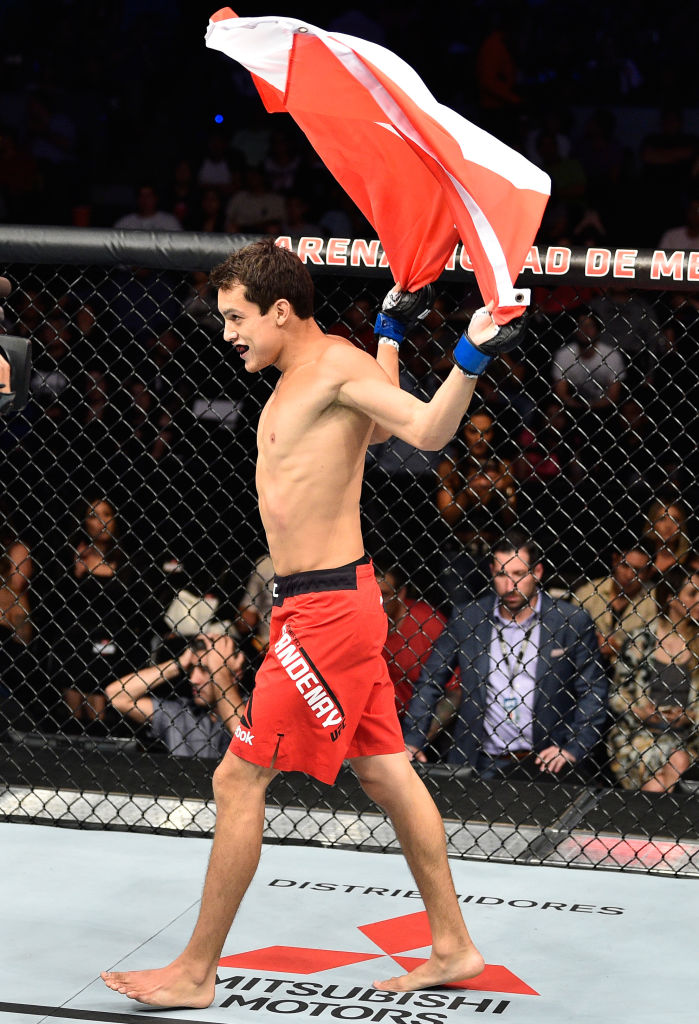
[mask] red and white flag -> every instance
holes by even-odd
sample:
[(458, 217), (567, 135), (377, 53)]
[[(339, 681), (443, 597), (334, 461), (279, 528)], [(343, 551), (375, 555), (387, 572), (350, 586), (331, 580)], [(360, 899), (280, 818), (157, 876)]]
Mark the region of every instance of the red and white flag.
[(538, 229), (550, 191), (550, 178), (531, 162), (449, 108), (438, 103), (414, 70), (395, 54), (378, 45), (349, 35), (328, 32), (296, 19), (277, 17), (237, 17), (229, 7), (211, 16), (206, 38), (207, 46), (227, 54), (249, 70), (268, 112), (288, 112), (299, 125), (324, 163), (374, 227), (388, 259), (394, 278), (404, 290), (415, 290), (439, 277), (460, 238), (471, 260), (483, 299), (495, 301), (495, 320), (502, 325), (524, 309), (516, 300), (513, 286)]

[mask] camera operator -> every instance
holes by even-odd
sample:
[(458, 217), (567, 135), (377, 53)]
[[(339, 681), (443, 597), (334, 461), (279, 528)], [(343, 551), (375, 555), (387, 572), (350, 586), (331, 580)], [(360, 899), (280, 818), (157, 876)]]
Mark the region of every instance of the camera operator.
[[(152, 737), (161, 741), (172, 755), (219, 759), (224, 753), (237, 726), (244, 703), (239, 687), (244, 659), (231, 635), (212, 632), (198, 635), (180, 656), (130, 673), (107, 685), (104, 692), (112, 707), (136, 723), (147, 724)], [(189, 677), (191, 696), (159, 696), (153, 691), (167, 682), (173, 682), (183, 672)]]

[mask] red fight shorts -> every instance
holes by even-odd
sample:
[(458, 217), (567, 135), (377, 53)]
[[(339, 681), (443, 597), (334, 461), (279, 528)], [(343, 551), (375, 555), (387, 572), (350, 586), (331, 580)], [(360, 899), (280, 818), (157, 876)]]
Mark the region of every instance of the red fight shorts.
[(255, 687), (228, 749), (245, 760), (261, 766), (306, 773), (327, 784), (333, 784), (343, 760), (355, 757), (403, 752), (405, 746), (396, 711), (394, 690), (382, 652), (387, 633), (387, 622), (371, 562), (366, 558), (339, 568), (311, 571), (274, 579), (269, 650), (256, 676)]

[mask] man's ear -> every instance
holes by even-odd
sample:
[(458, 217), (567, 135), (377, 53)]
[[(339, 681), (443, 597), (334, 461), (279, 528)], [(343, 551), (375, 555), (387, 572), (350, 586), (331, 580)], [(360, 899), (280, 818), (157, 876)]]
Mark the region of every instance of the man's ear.
[(276, 300), (273, 305), (275, 324), (280, 327), (287, 323), (293, 311), (291, 304), (287, 299), (280, 298)]

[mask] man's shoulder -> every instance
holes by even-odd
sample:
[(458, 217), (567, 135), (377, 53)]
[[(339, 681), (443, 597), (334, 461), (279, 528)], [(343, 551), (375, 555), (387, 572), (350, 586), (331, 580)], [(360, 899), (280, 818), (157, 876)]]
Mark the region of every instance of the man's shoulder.
[(576, 588), (572, 596), (575, 602), (583, 605), (593, 600), (606, 600), (611, 588), (611, 577), (606, 576), (592, 579), (586, 581)]
[(559, 618), (565, 625), (575, 624), (580, 627), (592, 624), (592, 619), (588, 612), (578, 602), (559, 597), (553, 597), (545, 592), (541, 594), (541, 619)]
[(164, 697), (154, 694), (148, 694), (153, 702), (153, 712), (154, 716), (159, 713), (167, 715), (171, 722), (173, 716), (188, 712), (192, 712), (195, 708), (186, 698), (178, 696)]
[(460, 622), (472, 624), (478, 624), (484, 621), (492, 621), (494, 617), (495, 599), (494, 594), (488, 591), (472, 600), (454, 604), (449, 621), (452, 625)]
[(359, 348), (346, 338), (335, 334), (326, 334), (325, 339), (325, 345), (319, 354), (318, 363), (319, 367), (336, 376), (340, 381), (353, 377), (362, 372), (373, 374), (378, 367), (376, 360), (365, 351)]

